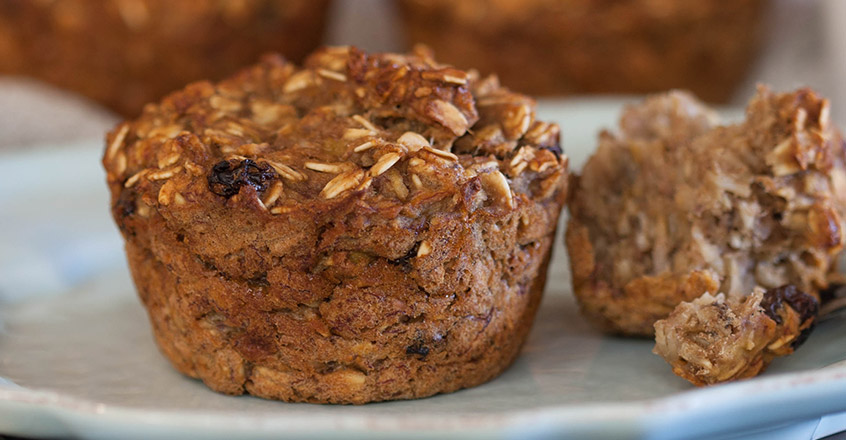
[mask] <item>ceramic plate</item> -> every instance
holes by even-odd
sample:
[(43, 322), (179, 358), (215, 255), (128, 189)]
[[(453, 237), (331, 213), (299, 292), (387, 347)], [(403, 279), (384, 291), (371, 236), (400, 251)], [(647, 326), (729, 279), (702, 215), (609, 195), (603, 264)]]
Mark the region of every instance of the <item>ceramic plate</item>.
[[(240, 438), (334, 437), (341, 438), (410, 438), (450, 435), (474, 438), (610, 437), (615, 438), (716, 438), (741, 434), (763, 438), (816, 438), (846, 427), (843, 418), (821, 416), (846, 410), (846, 343), (846, 319), (824, 321), (795, 355), (777, 360), (761, 378), (698, 390), (673, 375), (665, 362), (651, 353), (652, 342), (601, 336), (579, 316), (572, 297), (564, 247), (558, 238), (546, 293), (533, 332), (519, 360), (500, 377), (483, 386), (426, 399), (355, 406), (327, 406), (286, 403), (220, 395), (174, 371), (154, 345), (144, 311), (137, 300), (124, 262), (119, 235), (109, 216), (104, 174), (99, 166), (100, 140), (84, 143), (0, 154), (0, 427), (0, 433), (33, 436), (109, 438), (191, 437)], [(591, 152), (598, 128), (613, 126), (622, 104), (619, 100), (545, 102), (540, 107), (542, 118), (562, 123), (565, 148), (577, 168)]]

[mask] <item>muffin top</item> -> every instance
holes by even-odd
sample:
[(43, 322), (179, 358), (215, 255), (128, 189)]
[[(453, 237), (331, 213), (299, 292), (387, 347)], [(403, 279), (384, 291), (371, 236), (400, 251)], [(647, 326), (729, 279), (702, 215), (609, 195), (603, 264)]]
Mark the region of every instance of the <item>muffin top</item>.
[(495, 77), (479, 78), (478, 74), (438, 64), (422, 50), (410, 55), (366, 54), (354, 48), (333, 47), (314, 52), (300, 68), (277, 56), (267, 56), (259, 63), (218, 84), (200, 81), (168, 96), (159, 104), (148, 104), (138, 119), (120, 124), (109, 134), (103, 161), (115, 203), (144, 217), (152, 207), (161, 212), (224, 207), (228, 210), (251, 211), (271, 216), (303, 211), (319, 216), (353, 200), (364, 201), (369, 210), (395, 216), (400, 209), (422, 209), (450, 198), (449, 207), (471, 213), (481, 208), (512, 209), (521, 203), (549, 198), (564, 184), (567, 161), (559, 146), (559, 126), (535, 120), (534, 100), (500, 87)]

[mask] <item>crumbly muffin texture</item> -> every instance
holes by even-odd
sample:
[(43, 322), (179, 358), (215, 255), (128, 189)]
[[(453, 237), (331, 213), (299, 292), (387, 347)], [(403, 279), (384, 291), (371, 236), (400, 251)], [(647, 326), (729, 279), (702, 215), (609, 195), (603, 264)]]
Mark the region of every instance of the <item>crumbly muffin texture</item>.
[(299, 62), (321, 42), (329, 0), (242, 0), (236, 1), (202, 0), (179, 1), (163, 0), (2, 0), (0, 4), (0, 74), (27, 75), (84, 95), (126, 116), (136, 117), (143, 105), (193, 81), (210, 78), (216, 80), (232, 74), (267, 51), (280, 52)]
[(556, 223), (567, 193), (567, 160), (559, 146), (559, 127), (535, 119), (533, 100), (500, 87), (496, 80), (435, 63), (426, 53), (368, 55), (353, 48), (337, 47), (317, 51), (299, 68), (273, 55), (218, 85), (201, 81), (148, 106), (137, 120), (122, 123), (109, 135), (103, 161), (112, 195), (112, 213), (124, 237), (132, 274), (162, 350), (181, 372), (201, 379), (217, 391), (293, 401), (351, 403), (422, 397), (478, 384), (497, 376), (514, 359), (530, 328), (542, 292)]
[(747, 106), (746, 119), (739, 124), (719, 126), (715, 115), (689, 95), (679, 92), (653, 97), (624, 111), (618, 134), (602, 132), (598, 151), (589, 159), (575, 185), (570, 207), (571, 216), (566, 237), (571, 259), (575, 292), (585, 315), (606, 331), (632, 335), (652, 335), (654, 322), (667, 316), (680, 302), (693, 300), (705, 293), (724, 292), (728, 300), (742, 299), (758, 286), (769, 289), (791, 284), (813, 296), (827, 285), (834, 257), (842, 248), (846, 191), (843, 141), (829, 119), (829, 102), (807, 88), (780, 95), (762, 87)]
[(813, 296), (800, 291), (793, 286), (785, 286), (780, 288), (765, 290), (759, 287), (744, 299), (727, 300), (723, 293), (714, 297), (709, 292), (691, 302), (680, 303), (667, 318), (655, 322), (656, 344), (653, 351), (664, 358), (671, 366), (674, 373), (699, 386), (757, 376), (776, 357), (790, 354), (803, 343), (813, 328), (819, 307), (818, 300)]

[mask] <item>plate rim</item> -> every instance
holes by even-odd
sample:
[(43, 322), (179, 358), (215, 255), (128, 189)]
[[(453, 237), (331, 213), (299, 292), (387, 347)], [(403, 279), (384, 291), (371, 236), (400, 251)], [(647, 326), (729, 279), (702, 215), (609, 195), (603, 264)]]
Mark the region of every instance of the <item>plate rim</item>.
[[(24, 413), (34, 417), (47, 417), (66, 430), (46, 434), (79, 434), (78, 429), (88, 433), (116, 426), (142, 434), (146, 431), (184, 431), (212, 438), (225, 438), (235, 433), (252, 438), (278, 437), (282, 433), (288, 436), (322, 436), (342, 434), (367, 434), (377, 438), (388, 438), (399, 433), (429, 436), (440, 434), (458, 434), (475, 438), (489, 438), (512, 432), (542, 436), (619, 435), (638, 437), (654, 436), (684, 427), (688, 436), (717, 435), (767, 425), (775, 427), (846, 410), (846, 399), (837, 399), (846, 392), (846, 365), (839, 363), (829, 367), (756, 378), (704, 388), (695, 388), (664, 397), (624, 402), (596, 402), (585, 404), (561, 404), (529, 409), (495, 411), (487, 414), (410, 414), (381, 416), (376, 410), (379, 403), (363, 405), (375, 408), (372, 414), (304, 414), (256, 415), (234, 414), (218, 410), (156, 410), (104, 404), (58, 392), (21, 387), (14, 384), (0, 385), (0, 429), (32, 434), (33, 430), (7, 416)], [(753, 407), (761, 416), (752, 418), (732, 417), (723, 418), (729, 422), (718, 425), (704, 425), (691, 419), (718, 418)], [(314, 405), (318, 404), (276, 402), (280, 405)], [(726, 402), (721, 406), (714, 406), (715, 401)]]

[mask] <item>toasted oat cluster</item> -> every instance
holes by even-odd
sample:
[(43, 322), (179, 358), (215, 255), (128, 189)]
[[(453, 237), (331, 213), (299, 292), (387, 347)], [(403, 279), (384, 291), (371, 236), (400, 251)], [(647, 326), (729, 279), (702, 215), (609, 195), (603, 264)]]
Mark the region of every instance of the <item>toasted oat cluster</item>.
[(790, 354), (803, 343), (812, 329), (819, 308), (817, 299), (791, 286), (785, 286), (780, 288), (765, 290), (759, 287), (744, 299), (727, 300), (722, 293), (715, 297), (708, 293), (690, 302), (681, 303), (667, 318), (656, 322), (655, 327), (656, 344), (653, 351), (664, 358), (672, 367), (674, 373), (696, 385), (706, 385), (755, 376), (765, 369), (773, 358)]
[(435, 63), (428, 55), (366, 54), (352, 48), (338, 47), (316, 51), (301, 68), (273, 56), (221, 83), (199, 82), (146, 107), (139, 119), (120, 124), (109, 136), (103, 161), (112, 195), (113, 215), (124, 236), (134, 280), (149, 313), (159, 346), (181, 372), (200, 379), (217, 391), (293, 401), (354, 403), (421, 397), (475, 385), (493, 378), (513, 361), (529, 329), (542, 292), (556, 222), (566, 197), (567, 161), (559, 146), (559, 127), (535, 119), (533, 100), (500, 87), (496, 80)]
[[(843, 248), (846, 183), (843, 140), (829, 119), (829, 103), (807, 88), (779, 95), (761, 87), (747, 108), (745, 121), (731, 125), (719, 125), (715, 114), (686, 93), (676, 92), (649, 98), (642, 104), (627, 108), (620, 119), (620, 133), (602, 132), (598, 151), (589, 160), (575, 183), (569, 207), (571, 214), (566, 237), (572, 268), (575, 292), (584, 315), (605, 331), (629, 335), (652, 335), (655, 322), (668, 316), (681, 303), (723, 291), (726, 304), (739, 304), (757, 287), (768, 289), (791, 285), (814, 296), (828, 285), (835, 255)], [(662, 334), (680, 320), (677, 316), (662, 324)], [(693, 303), (700, 308), (708, 299)]]
[(280, 52), (294, 60), (300, 60), (321, 42), (329, 0), (242, 0), (236, 1), (202, 0), (179, 1), (163, 0), (2, 0), (0, 4), (0, 74), (26, 75), (84, 95), (126, 116), (136, 116), (143, 105), (193, 81), (209, 78), (217, 80), (229, 75), (268, 51)]

